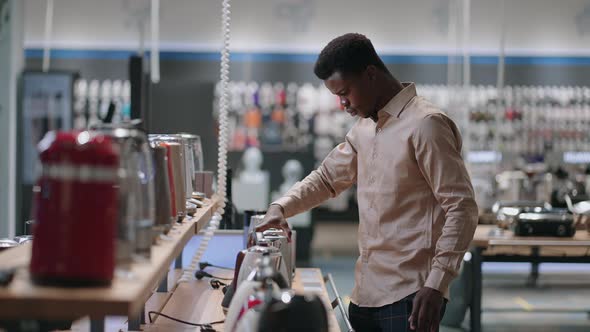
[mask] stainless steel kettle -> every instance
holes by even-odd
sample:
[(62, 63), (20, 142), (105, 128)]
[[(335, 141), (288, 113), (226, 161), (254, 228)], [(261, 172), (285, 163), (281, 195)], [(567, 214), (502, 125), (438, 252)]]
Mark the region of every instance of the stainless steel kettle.
[(251, 218), (256, 215), (262, 215), (266, 214), (266, 211), (249, 210), (245, 210), (244, 212), (243, 210), (244, 220), (243, 218), (244, 233), (243, 242), (244, 248), (248, 248), (248, 240), (251, 228), (250, 227), (251, 222)]
[(250, 217), (250, 223), (247, 232), (247, 243), (246, 247), (250, 247), (256, 244), (256, 228), (262, 224), (265, 217), (265, 214), (255, 214)]
[(261, 233), (263, 237), (271, 242), (272, 246), (276, 247), (280, 250), (286, 265), (288, 273), (289, 281), (292, 282), (295, 272), (295, 266), (294, 261), (292, 261), (294, 249), (285, 232), (281, 229), (271, 228)]
[(203, 155), (201, 141), (200, 137), (196, 135), (185, 133), (181, 133), (178, 135), (185, 140), (186, 146), (186, 152), (187, 156), (186, 160), (187, 170), (187, 175), (189, 175), (190, 183), (191, 187), (189, 188), (187, 185), (187, 189), (194, 191), (197, 186), (196, 172), (200, 172), (203, 171)]
[(155, 145), (157, 146), (152, 146), (153, 155), (154, 159), (155, 195), (157, 197), (155, 209), (154, 241), (158, 238), (160, 234), (167, 234), (171, 228), (174, 220), (171, 216), (171, 195), (170, 190), (168, 169), (167, 148), (164, 146)]
[(194, 186), (193, 179), (195, 179), (195, 165), (194, 167), (195, 152), (193, 147), (191, 144), (191, 140), (194, 135), (186, 134), (155, 134), (150, 136), (150, 140), (154, 140), (164, 142), (174, 142), (181, 145), (181, 158), (182, 162), (181, 164), (183, 184), (182, 187), (184, 191), (184, 198), (188, 199), (192, 197)]
[[(288, 287), (286, 281), (276, 268), (276, 262), (269, 253), (264, 253), (261, 258), (257, 260), (257, 266), (248, 279), (241, 283), (229, 308), (226, 318), (225, 331), (257, 332), (260, 321), (261, 313), (269, 304), (273, 303), (275, 298), (284, 292), (280, 292)], [(286, 296), (282, 298), (286, 301)]]
[(174, 180), (174, 198), (177, 214), (177, 219), (180, 223), (187, 214), (186, 200), (192, 198), (192, 190), (190, 165), (188, 163), (190, 159), (188, 148), (188, 141), (177, 134), (152, 134), (148, 137), (153, 144), (166, 144), (170, 150), (170, 155), (172, 167), (172, 171)]
[(287, 284), (286, 286), (289, 287), (290, 283), (289, 273), (283, 257), (279, 249), (271, 246), (265, 247), (256, 245), (256, 246), (251, 247), (247, 250), (240, 268), (236, 285), (236, 289), (238, 289), (241, 283), (246, 280), (253, 280), (256, 274), (256, 270), (263, 256), (266, 255), (270, 256), (272, 266), (284, 279)]
[(170, 150), (170, 154), (172, 170), (174, 185), (176, 213), (177, 221), (180, 222), (183, 220), (186, 215), (186, 207), (184, 193), (184, 182), (185, 176), (183, 172), (183, 161), (182, 146), (180, 143), (168, 142), (166, 144), (168, 149)]
[(154, 171), (151, 153), (146, 134), (142, 131), (137, 129), (119, 127), (108, 124), (102, 124), (92, 128), (92, 130), (110, 137), (114, 145), (118, 148), (120, 157), (118, 190), (119, 188), (119, 214), (116, 256), (118, 265), (130, 263), (133, 258), (146, 259), (151, 256), (151, 247), (153, 238), (152, 233), (155, 215)]

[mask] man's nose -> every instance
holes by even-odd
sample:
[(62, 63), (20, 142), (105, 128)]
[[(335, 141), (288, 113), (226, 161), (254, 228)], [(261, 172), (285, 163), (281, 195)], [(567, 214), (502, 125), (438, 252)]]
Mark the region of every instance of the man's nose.
[(343, 109), (345, 109), (349, 107), (350, 105), (350, 101), (346, 98), (342, 98), (341, 96), (340, 101), (340, 103)]

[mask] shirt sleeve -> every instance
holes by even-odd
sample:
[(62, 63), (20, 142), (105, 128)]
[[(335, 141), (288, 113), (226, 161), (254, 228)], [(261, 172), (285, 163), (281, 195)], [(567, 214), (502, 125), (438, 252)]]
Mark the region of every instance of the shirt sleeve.
[(354, 127), (346, 136), (344, 142), (335, 147), (323, 161), (320, 166), (301, 181), (296, 183), (285, 195), (272, 203), (282, 207), (286, 218), (288, 218), (317, 206), (326, 200), (335, 197), (356, 183), (357, 175), (357, 153), (352, 141)]
[(461, 155), (462, 141), (459, 131), (453, 122), (443, 114), (432, 114), (423, 119), (412, 137), (417, 163), (424, 177), (430, 186), (435, 197), (445, 213), (445, 221), (440, 238), (436, 244), (435, 253), (432, 263), (431, 270), (424, 285), (436, 289), (444, 293), (448, 292), (448, 287), (453, 278), (457, 275), (462, 259), (472, 240), (478, 220), (478, 209), (474, 197), (474, 193), (470, 179)]

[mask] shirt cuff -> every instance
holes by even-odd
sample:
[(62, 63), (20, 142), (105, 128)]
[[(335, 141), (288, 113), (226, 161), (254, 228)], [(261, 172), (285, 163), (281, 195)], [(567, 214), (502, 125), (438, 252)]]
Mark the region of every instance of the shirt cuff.
[(450, 273), (444, 271), (438, 268), (434, 267), (428, 276), (424, 286), (435, 289), (439, 291), (447, 297), (450, 282), (453, 280), (454, 276)]
[(291, 216), (289, 207), (293, 201), (291, 197), (285, 196), (284, 196), (280, 198), (271, 203), (270, 205), (277, 205), (281, 207), (283, 211), (284, 217), (287, 218)]

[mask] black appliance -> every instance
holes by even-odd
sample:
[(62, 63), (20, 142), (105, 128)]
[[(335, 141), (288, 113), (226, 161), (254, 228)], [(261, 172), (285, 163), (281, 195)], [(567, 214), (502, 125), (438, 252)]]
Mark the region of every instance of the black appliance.
[(542, 236), (565, 237), (573, 237), (576, 231), (574, 222), (574, 218), (572, 214), (555, 212), (549, 212), (545, 213), (522, 213), (517, 216), (512, 226), (515, 235), (520, 236)]

